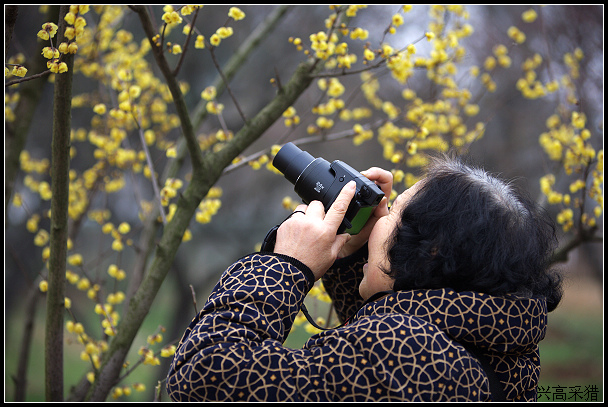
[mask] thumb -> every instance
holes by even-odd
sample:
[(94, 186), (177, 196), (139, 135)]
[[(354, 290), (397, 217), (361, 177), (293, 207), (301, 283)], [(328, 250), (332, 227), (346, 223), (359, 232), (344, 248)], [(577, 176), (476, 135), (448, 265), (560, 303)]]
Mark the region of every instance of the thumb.
[(351, 235), (347, 233), (342, 233), (344, 234), (337, 235), (335, 240), (332, 246), (332, 250), (336, 255), (337, 256), (340, 252), (344, 246), (352, 237)]
[(337, 231), (347, 211), (351, 201), (355, 194), (356, 189), (356, 185), (355, 181), (349, 181), (342, 189), (325, 216), (324, 220), (329, 226)]

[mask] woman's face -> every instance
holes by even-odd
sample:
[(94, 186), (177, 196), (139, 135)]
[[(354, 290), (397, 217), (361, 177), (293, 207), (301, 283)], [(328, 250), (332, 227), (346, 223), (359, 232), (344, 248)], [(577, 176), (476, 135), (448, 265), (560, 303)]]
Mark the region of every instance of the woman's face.
[(388, 215), (381, 218), (377, 221), (373, 228), (368, 241), (368, 261), (363, 268), (364, 277), (359, 286), (359, 292), (363, 299), (366, 300), (376, 293), (381, 291), (392, 290), (394, 279), (385, 274), (382, 270), (388, 270), (390, 267), (388, 259), (388, 249), (386, 242), (400, 222), (401, 213), (407, 204), (421, 187), (423, 181), (419, 181), (396, 198), (391, 207)]

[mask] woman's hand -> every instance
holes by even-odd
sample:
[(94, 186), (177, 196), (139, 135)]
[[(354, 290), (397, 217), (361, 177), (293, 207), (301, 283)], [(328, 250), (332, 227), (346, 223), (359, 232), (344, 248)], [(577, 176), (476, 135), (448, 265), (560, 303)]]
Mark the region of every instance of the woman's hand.
[(287, 255), (300, 261), (310, 268), (317, 281), (326, 272), (336, 259), (343, 246), (352, 237), (346, 233), (337, 235), (337, 231), (345, 215), (356, 190), (356, 183), (352, 181), (343, 187), (340, 193), (326, 214), (323, 205), (320, 201), (313, 201), (308, 205), (299, 205), (293, 215), (278, 228), (274, 252)]
[(351, 236), (351, 238), (343, 247), (339, 254), (339, 257), (345, 257), (354, 253), (362, 247), (368, 240), (372, 230), (377, 220), (384, 216), (388, 215), (389, 211), (388, 206), (388, 199), (390, 196), (392, 190), (393, 176), (391, 172), (375, 167), (373, 167), (368, 170), (360, 173), (365, 176), (370, 180), (375, 182), (381, 189), (384, 192), (385, 196), (370, 217), (363, 228), (358, 234)]

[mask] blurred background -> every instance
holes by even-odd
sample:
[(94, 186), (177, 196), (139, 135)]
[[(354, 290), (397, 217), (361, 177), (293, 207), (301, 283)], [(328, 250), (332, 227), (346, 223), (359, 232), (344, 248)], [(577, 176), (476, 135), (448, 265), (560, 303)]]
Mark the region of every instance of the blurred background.
[[(208, 225), (191, 222), (192, 240), (181, 245), (172, 268), (131, 351), (135, 360), (138, 344), (163, 324), (166, 341), (178, 340), (195, 312), (190, 284), (200, 310), (222, 271), (237, 259), (256, 250), (269, 228), (283, 220), (289, 212), (281, 203), (286, 195), (298, 201), (291, 184), (280, 175), (244, 166), (225, 174), (217, 184), (223, 191), (221, 208)], [(550, 65), (557, 77), (565, 73), (561, 57), (579, 46), (584, 53), (577, 90), (596, 151), (603, 148), (603, 5), (593, 6), (550, 6), (537, 8), (543, 17), (527, 25), (520, 20), (526, 6), (467, 6), (474, 35), (462, 41), (467, 50), (463, 67), (481, 66), (496, 44), (509, 42), (506, 32), (510, 26), (519, 26), (529, 39), (509, 51), (515, 68), (536, 52), (557, 62)], [(547, 335), (541, 346), (542, 369), (541, 385), (551, 389), (545, 401), (559, 401), (565, 391), (572, 401), (589, 386), (596, 386), (592, 396), (603, 401), (603, 243), (582, 245), (571, 252), (567, 263), (559, 264), (565, 278), (565, 297), (559, 308), (550, 315)], [(539, 146), (538, 137), (546, 128), (545, 120), (555, 111), (558, 99), (526, 100), (515, 87), (522, 70), (511, 68), (492, 73), (498, 89), (492, 93), (479, 92), (481, 111), (475, 119), (486, 123), (485, 137), (473, 144), (469, 153), (474, 161), (525, 188), (540, 201), (539, 178), (555, 169)], [(5, 226), (5, 401), (13, 400), (16, 353), (24, 331), (24, 315), (36, 313), (26, 401), (44, 400), (43, 370), (44, 299), (41, 294), (35, 309), (25, 309), (25, 294), (44, 268), (39, 249), (24, 226), (30, 214), (50, 205), (24, 190), (22, 177), (17, 179), (15, 190), (23, 193), (28, 203), (28, 210), (9, 206)], [(248, 118), (272, 99), (276, 91), (271, 78), (287, 81), (303, 57), (287, 39), (298, 36), (307, 41), (309, 34), (323, 30), (329, 11), (327, 6), (291, 6), (276, 29), (251, 56), (229, 85)], [(362, 171), (372, 166), (393, 167), (383, 158), (381, 145), (373, 139), (356, 148), (350, 138), (337, 141), (306, 145), (302, 148), (329, 161), (339, 159)], [(214, 82), (218, 74), (208, 53), (190, 49), (178, 78), (191, 84), (187, 99), (191, 112), (199, 102), (201, 91)], [(318, 100), (318, 93), (306, 92), (295, 105), (304, 125), (288, 130), (280, 120), (245, 151), (247, 156), (273, 145), (306, 137), (306, 122), (313, 120), (310, 110)], [(46, 82), (42, 102), (37, 109), (25, 149), (35, 158), (50, 157), (52, 110), (52, 84)], [(36, 6), (21, 6), (7, 58), (18, 52), (31, 56), (41, 51), (35, 34), (45, 19)], [(276, 6), (249, 6), (240, 6), (247, 18), (234, 24), (234, 35), (215, 50), (220, 66), (227, 61), (231, 53)], [(125, 188), (103, 204), (112, 209), (114, 224), (124, 221), (137, 223), (138, 207), (134, 205), (132, 189), (137, 187), (145, 199), (152, 200), (152, 191), (142, 178), (132, 178)], [(397, 49), (419, 39), (429, 27), (428, 7), (415, 5), (396, 34), (386, 38)], [(370, 6), (356, 17), (356, 25), (369, 29), (369, 42), (376, 47), (398, 6)], [(141, 366), (127, 381), (145, 383), (147, 391), (120, 399), (126, 401), (148, 401), (154, 398), (154, 387), (167, 373), (169, 360), (164, 358), (160, 367)], [(91, 267), (105, 270), (108, 266), (99, 249), (108, 241), (94, 226), (85, 224), (78, 240), (79, 251), (84, 257), (97, 259)], [(196, 26), (208, 36), (225, 21), (229, 6), (205, 6), (198, 18)], [(86, 364), (80, 361), (78, 343), (66, 343), (66, 387), (88, 370)], [(227, 93), (218, 99), (226, 106), (223, 117), (229, 129), (237, 131), (243, 124)], [(91, 109), (73, 109), (72, 128), (88, 127), (92, 116)], [(422, 71), (407, 82), (421, 97), (432, 92)], [(128, 12), (121, 24), (139, 38), (144, 38), (137, 15)], [(81, 76), (75, 76), (74, 95), (91, 91), (92, 82)], [(308, 335), (299, 327), (289, 339), (287, 346), (300, 347)], [(216, 131), (220, 124), (212, 116), (196, 131), (202, 135)], [(86, 146), (81, 146), (72, 168), (88, 168)], [(380, 78), (380, 90), (387, 99), (395, 82), (387, 75)], [(358, 74), (339, 78), (347, 88), (357, 89), (361, 82)], [(127, 249), (119, 256), (123, 268), (128, 271), (134, 256)], [(422, 54), (430, 49), (425, 40), (416, 45)], [(567, 179), (558, 175), (557, 189), (568, 185)], [(157, 22), (163, 12), (161, 6), (153, 8)], [(354, 106), (362, 96), (353, 94)], [(160, 162), (164, 152), (155, 151)], [(554, 216), (558, 209), (546, 207)], [(599, 232), (603, 237), (603, 216)], [(571, 393), (579, 386), (581, 393)], [(75, 296), (74, 301), (86, 301)], [(184, 168), (182, 178), (189, 172)]]

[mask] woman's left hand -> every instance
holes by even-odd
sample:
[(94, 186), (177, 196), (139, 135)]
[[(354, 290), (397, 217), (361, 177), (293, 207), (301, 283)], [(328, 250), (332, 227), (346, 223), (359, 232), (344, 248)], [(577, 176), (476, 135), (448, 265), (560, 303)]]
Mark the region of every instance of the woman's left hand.
[(385, 196), (376, 208), (360, 232), (352, 237), (343, 247), (339, 255), (341, 258), (346, 257), (354, 253), (367, 243), (372, 230), (378, 220), (389, 213), (388, 204), (389, 198), (392, 190), (393, 176), (391, 172), (377, 167), (373, 167), (360, 173), (367, 177), (370, 181), (374, 181), (381, 189), (385, 194)]
[(351, 180), (342, 190), (326, 214), (323, 205), (320, 201), (312, 201), (308, 206), (304, 205), (297, 206), (295, 213), (278, 228), (274, 252), (287, 255), (300, 261), (310, 268), (317, 280), (323, 276), (336, 259), (338, 254), (344, 245), (351, 237), (346, 233), (337, 235), (337, 231), (345, 215), (356, 190), (356, 183)]

